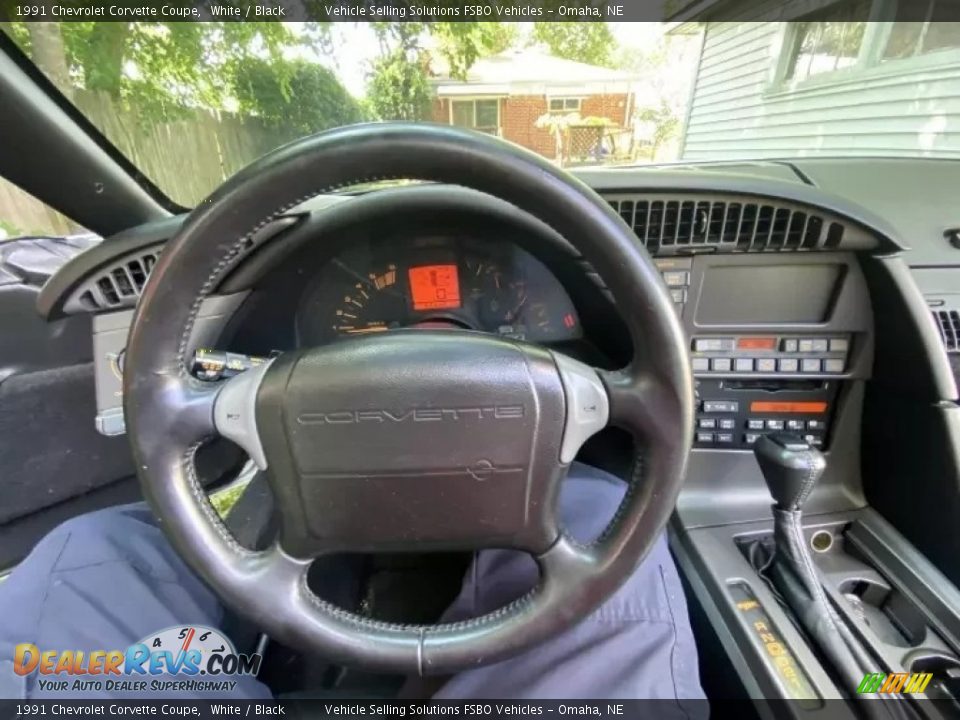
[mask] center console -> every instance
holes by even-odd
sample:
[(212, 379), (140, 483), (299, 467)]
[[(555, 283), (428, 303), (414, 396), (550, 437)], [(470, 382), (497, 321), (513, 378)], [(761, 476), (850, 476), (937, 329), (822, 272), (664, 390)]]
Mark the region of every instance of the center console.
[(759, 255), (665, 258), (656, 260), (690, 339), (691, 363), (696, 383), (697, 411), (694, 447), (699, 450), (746, 451), (765, 433), (786, 430), (802, 435), (809, 443), (827, 450), (832, 440), (832, 428), (844, 385), (867, 377), (872, 356), (870, 306), (864, 281), (852, 254), (779, 257)]
[(656, 259), (688, 338), (697, 404), (693, 447), (687, 481), (678, 505), (678, 514), (690, 528), (713, 523), (757, 520), (769, 516), (770, 498), (750, 450), (759, 437), (768, 433), (789, 430), (830, 455), (836, 447), (838, 459), (830, 464), (811, 503), (812, 511), (863, 508), (857, 457), (864, 382), (869, 378), (873, 360), (873, 320), (867, 284), (854, 253), (791, 253), (711, 254)]
[[(868, 288), (857, 258), (845, 253), (804, 255), (707, 255), (658, 261), (688, 338), (698, 411), (687, 480), (670, 525), (671, 545), (699, 611), (698, 634), (714, 635), (749, 697), (791, 701), (767, 708), (769, 717), (877, 716), (857, 703), (838, 702), (883, 687), (887, 681), (917, 690), (892, 717), (960, 717), (960, 592), (895, 529), (868, 506), (862, 490), (859, 461), (865, 385), (873, 370), (874, 325)], [(794, 510), (792, 546), (784, 545), (784, 523), (774, 521), (772, 490), (754, 454), (767, 434), (786, 435), (821, 459), (817, 479)], [(793, 579), (794, 603), (769, 574), (772, 566)], [(836, 614), (827, 631), (803, 626), (817, 605), (821, 619)], [(707, 688), (712, 696), (737, 696), (735, 690)], [(801, 463), (795, 476), (802, 481), (811, 475)], [(807, 583), (811, 595), (795, 590)], [(796, 561), (792, 567), (783, 559), (792, 555)]]

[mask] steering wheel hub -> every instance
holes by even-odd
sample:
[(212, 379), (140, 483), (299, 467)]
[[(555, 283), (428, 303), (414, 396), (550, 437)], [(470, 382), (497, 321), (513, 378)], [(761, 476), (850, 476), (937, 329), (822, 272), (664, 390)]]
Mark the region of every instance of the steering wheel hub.
[(265, 373), (256, 396), (256, 423), (283, 520), (281, 544), (290, 553), (303, 557), (334, 550), (459, 549), (512, 544), (538, 553), (554, 542), (559, 531), (550, 519), (553, 489), (560, 474), (559, 452), (564, 426), (564, 390), (552, 355), (544, 350), (477, 333), (450, 331), (398, 331), (373, 338), (353, 339), (280, 357)]

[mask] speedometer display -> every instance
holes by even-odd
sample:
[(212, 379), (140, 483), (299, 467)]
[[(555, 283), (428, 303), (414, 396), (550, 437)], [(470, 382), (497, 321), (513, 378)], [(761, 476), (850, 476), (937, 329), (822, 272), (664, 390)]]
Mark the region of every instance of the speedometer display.
[[(406, 311), (406, 303), (403, 294), (396, 287), (397, 274), (396, 266), (391, 264), (384, 268), (379, 272), (370, 272), (366, 280), (362, 279), (350, 286), (346, 283), (342, 284), (343, 292), (342, 299), (333, 312), (331, 329), (337, 334), (348, 335), (389, 330), (391, 326), (389, 322), (380, 318), (389, 318), (399, 316)], [(398, 323), (391, 327), (399, 327)]]
[(457, 308), (461, 307), (457, 264), (446, 264), (411, 267), (408, 272), (410, 285), (410, 292), (413, 309), (417, 311)]
[(300, 344), (306, 346), (325, 343), (340, 337), (382, 332), (400, 328), (442, 328), (475, 330), (536, 342), (554, 342), (578, 338), (581, 334), (577, 315), (568, 296), (551, 272), (537, 259), (515, 246), (498, 243), (446, 240), (431, 240), (409, 245), (389, 243), (364, 243), (345, 251), (328, 262), (308, 288), (296, 319)]

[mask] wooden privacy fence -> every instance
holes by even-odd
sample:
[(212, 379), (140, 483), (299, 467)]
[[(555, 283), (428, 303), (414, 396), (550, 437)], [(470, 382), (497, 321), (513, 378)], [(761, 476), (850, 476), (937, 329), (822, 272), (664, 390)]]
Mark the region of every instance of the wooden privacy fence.
[[(72, 100), (84, 114), (136, 166), (174, 201), (188, 207), (194, 206), (227, 178), (263, 154), (297, 137), (301, 133), (267, 126), (259, 118), (238, 116), (198, 109), (171, 122), (149, 124), (133, 110), (118, 108), (107, 94), (77, 90)], [(0, 228), (32, 234), (67, 234), (80, 230), (78, 226), (0, 178)]]
[(48, 207), (14, 185), (0, 178), (0, 239), (22, 235), (68, 235), (84, 231), (80, 226)]
[(188, 207), (195, 205), (226, 179), (263, 154), (294, 138), (298, 134), (266, 126), (260, 119), (198, 109), (179, 119), (167, 123), (148, 124), (134, 111), (117, 108), (110, 98), (101, 93), (78, 92), (73, 99), (84, 114), (152, 181), (177, 202)]

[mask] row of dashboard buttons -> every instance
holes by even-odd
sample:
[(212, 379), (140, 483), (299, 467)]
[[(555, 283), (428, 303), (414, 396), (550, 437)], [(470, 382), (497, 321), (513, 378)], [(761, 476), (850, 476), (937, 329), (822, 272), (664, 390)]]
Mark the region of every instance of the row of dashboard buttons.
[[(825, 422), (821, 420), (810, 420), (790, 419), (786, 420), (778, 419), (770, 419), (750, 418), (745, 423), (746, 428), (752, 430), (785, 430), (798, 431), (809, 430), (822, 431), (825, 427)], [(736, 420), (732, 418), (699, 418), (698, 423), (698, 429), (736, 429)]]
[(697, 372), (713, 371), (718, 372), (737, 372), (794, 373), (798, 372), (809, 373), (843, 373), (845, 366), (844, 359), (794, 358), (692, 358), (692, 371)]
[(786, 420), (778, 419), (758, 419), (751, 418), (746, 421), (746, 427), (751, 430), (786, 430), (797, 431), (810, 430), (821, 431), (825, 429), (826, 423), (822, 420), (812, 420), (790, 419)]
[[(802, 437), (808, 444), (814, 447), (821, 447), (823, 444), (823, 439), (821, 435), (807, 434)], [(744, 443), (753, 445), (764, 433), (746, 433), (744, 436)]]
[(783, 339), (781, 343), (781, 350), (784, 352), (798, 352), (802, 353), (811, 352), (847, 352), (849, 348), (849, 341), (844, 338), (823, 339), (813, 338), (805, 338), (801, 339)]
[[(845, 338), (785, 338), (780, 341), (780, 351), (787, 353), (802, 353), (819, 352), (846, 353), (849, 349), (849, 341)], [(712, 338), (695, 338), (692, 349), (697, 352), (729, 352), (734, 350), (737, 342), (736, 338), (728, 337), (716, 337)], [(775, 350), (775, 338), (768, 338), (766, 346), (761, 349)], [(741, 348), (748, 347), (742, 343), (745, 343), (752, 338), (742, 338), (741, 343)]]
[[(734, 434), (726, 432), (713, 433), (711, 432), (697, 432), (696, 437), (696, 442), (703, 443), (732, 444), (734, 441)], [(823, 446), (823, 439), (820, 435), (806, 434), (803, 437), (806, 442), (813, 446), (818, 447)], [(746, 444), (753, 444), (765, 433), (745, 433), (742, 441)]]

